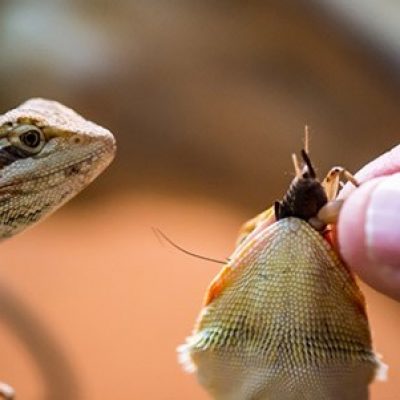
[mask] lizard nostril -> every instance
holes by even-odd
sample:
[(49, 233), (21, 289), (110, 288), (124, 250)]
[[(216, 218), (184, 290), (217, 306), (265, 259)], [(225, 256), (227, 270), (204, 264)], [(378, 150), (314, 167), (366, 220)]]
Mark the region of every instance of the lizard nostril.
[(67, 177), (79, 174), (81, 170), (81, 164), (76, 164), (67, 168), (64, 173), (66, 177)]
[(81, 136), (76, 135), (72, 137), (71, 138), (71, 143), (76, 144), (81, 144), (83, 141)]

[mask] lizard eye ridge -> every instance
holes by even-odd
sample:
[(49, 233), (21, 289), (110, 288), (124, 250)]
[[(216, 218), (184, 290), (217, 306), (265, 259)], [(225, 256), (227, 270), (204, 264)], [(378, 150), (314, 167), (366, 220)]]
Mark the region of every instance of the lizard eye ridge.
[(37, 127), (33, 125), (19, 125), (10, 131), (8, 137), (11, 144), (16, 147), (30, 154), (37, 154), (43, 147), (45, 143), (45, 138), (43, 132)]

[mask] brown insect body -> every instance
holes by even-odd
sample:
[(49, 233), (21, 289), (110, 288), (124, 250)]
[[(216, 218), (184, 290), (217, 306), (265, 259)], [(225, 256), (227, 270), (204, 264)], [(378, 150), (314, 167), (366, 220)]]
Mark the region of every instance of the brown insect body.
[(307, 221), (311, 218), (316, 217), (318, 212), (328, 201), (328, 200), (325, 190), (316, 177), (316, 174), (311, 162), (307, 154), (303, 149), (302, 156), (305, 164), (301, 173), (300, 176), (296, 176), (291, 183), (287, 192), (281, 202), (275, 202), (275, 216), (277, 220), (293, 216)]

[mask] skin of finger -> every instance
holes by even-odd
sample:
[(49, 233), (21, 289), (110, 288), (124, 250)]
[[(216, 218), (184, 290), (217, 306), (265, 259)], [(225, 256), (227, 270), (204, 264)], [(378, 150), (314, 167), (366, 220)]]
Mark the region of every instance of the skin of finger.
[(345, 201), (340, 214), (337, 227), (339, 251), (345, 261), (360, 277), (363, 280), (373, 288), (394, 298), (400, 301), (400, 273), (393, 268), (377, 265), (370, 261), (366, 244), (366, 236), (365, 232), (366, 220), (366, 216), (370, 199), (373, 192), (376, 187), (384, 178), (384, 177), (369, 180), (352, 192), (350, 196)]
[[(400, 172), (400, 144), (389, 151), (380, 156), (366, 165), (358, 171), (355, 175), (356, 178), (359, 183), (363, 183), (375, 178), (390, 175), (395, 173)], [(343, 189), (340, 193), (338, 197), (342, 199), (346, 198), (356, 189), (351, 183), (347, 183)]]

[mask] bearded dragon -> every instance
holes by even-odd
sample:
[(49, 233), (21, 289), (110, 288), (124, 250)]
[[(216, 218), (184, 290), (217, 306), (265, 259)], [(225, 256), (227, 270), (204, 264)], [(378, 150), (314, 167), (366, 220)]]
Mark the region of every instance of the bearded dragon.
[(358, 185), (353, 176), (341, 167), (332, 168), (323, 182), (318, 181), (307, 151), (302, 150), (303, 166), (293, 157), (296, 175), (283, 199), (245, 224), (240, 233), (237, 246), (229, 260), (210, 285), (192, 335), (178, 348), (180, 360), (188, 372), (196, 372), (199, 381), (216, 400), (368, 400), (368, 384), (385, 369), (373, 350), (364, 297), (351, 271), (340, 257), (335, 247), (335, 225), (342, 202), (336, 198), (342, 177)]
[[(108, 130), (85, 119), (72, 110), (55, 101), (36, 98), (27, 101), (16, 108), (0, 116), (0, 239), (8, 238), (20, 232), (46, 217), (63, 205), (96, 178), (112, 161), (116, 148), (114, 137)], [(0, 384), (0, 395), (7, 399), (13, 399), (14, 390), (6, 384)]]

